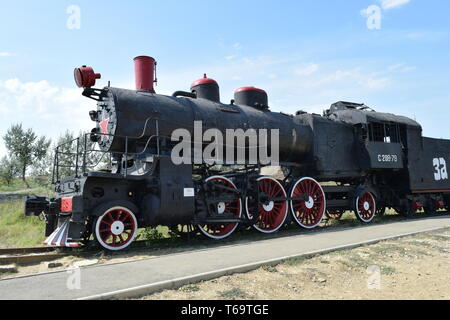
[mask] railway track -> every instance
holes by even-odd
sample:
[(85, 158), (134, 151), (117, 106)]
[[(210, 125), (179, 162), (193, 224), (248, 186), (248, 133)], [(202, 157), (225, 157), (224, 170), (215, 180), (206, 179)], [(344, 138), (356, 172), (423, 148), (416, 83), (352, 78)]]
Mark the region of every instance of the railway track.
[[(91, 250), (88, 248), (80, 248), (80, 252), (74, 253), (71, 248), (55, 247), (25, 247), (23, 248), (0, 248), (0, 266), (5, 265), (10, 265), (14, 264), (20, 266), (24, 266), (44, 262), (48, 262), (69, 256), (88, 256), (99, 252), (99, 250)], [(140, 241), (136, 241), (132, 248), (135, 250), (144, 249), (149, 242), (145, 240)]]
[(28, 248), (6, 248), (0, 249), (0, 265), (6, 265), (15, 264), (21, 266), (39, 263), (44, 262), (49, 262), (70, 255), (70, 253), (66, 252), (60, 252), (59, 248), (49, 247), (32, 247)]
[(26, 247), (24, 248), (0, 248), (0, 256), (7, 255), (31, 254), (40, 253), (44, 253), (53, 252), (57, 250), (59, 248), (53, 247)]

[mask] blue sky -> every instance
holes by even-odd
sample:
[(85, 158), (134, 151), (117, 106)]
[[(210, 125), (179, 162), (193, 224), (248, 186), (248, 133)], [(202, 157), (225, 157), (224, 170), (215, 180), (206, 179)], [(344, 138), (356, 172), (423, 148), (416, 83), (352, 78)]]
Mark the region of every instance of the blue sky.
[[(72, 131), (87, 130), (93, 126), (87, 112), (95, 108), (95, 102), (81, 97), (81, 90), (75, 87), (72, 74), (74, 68), (83, 64), (92, 65), (96, 71), (102, 73), (102, 79), (98, 84), (104, 86), (109, 79), (113, 86), (133, 88), (133, 57), (145, 54), (157, 58), (159, 81), (156, 91), (167, 95), (176, 90), (188, 90), (191, 82), (202, 76), (205, 72), (219, 82), (223, 102), (231, 100), (234, 89), (246, 85), (253, 85), (267, 90), (272, 110), (293, 113), (299, 109), (319, 113), (332, 103), (341, 100), (363, 102), (379, 111), (406, 115), (422, 123), (426, 136), (450, 138), (449, 117), (450, 109), (450, 2), (433, 0), (410, 0), (244, 1), (131, 1), (30, 1), (2, 1), (0, 7), (0, 136), (13, 123), (21, 122), (41, 134), (56, 138), (67, 129)], [(382, 14), (380, 30), (369, 30), (364, 12), (370, 5), (376, 5)], [(80, 29), (67, 29), (67, 8), (74, 4), (80, 8)], [(0, 156), (6, 152), (0, 142)]]

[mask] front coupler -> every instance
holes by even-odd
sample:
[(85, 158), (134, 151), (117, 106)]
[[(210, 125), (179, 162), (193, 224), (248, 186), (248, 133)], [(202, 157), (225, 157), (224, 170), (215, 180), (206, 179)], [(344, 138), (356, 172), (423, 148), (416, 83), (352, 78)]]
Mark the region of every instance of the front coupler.
[(24, 211), (26, 216), (39, 216), (43, 213), (46, 223), (46, 236), (50, 236), (56, 227), (57, 221), (57, 215), (59, 212), (60, 204), (60, 200), (52, 199), (48, 199), (44, 197), (31, 196), (27, 196), (25, 203)]

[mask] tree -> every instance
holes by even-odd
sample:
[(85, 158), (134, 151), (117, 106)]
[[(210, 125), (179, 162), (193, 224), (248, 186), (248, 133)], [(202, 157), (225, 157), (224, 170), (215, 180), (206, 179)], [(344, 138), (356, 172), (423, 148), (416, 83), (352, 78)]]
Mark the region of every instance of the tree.
[[(31, 170), (31, 174), (35, 180), (39, 185), (46, 185), (51, 183), (52, 171), (53, 170), (54, 152), (49, 152), (39, 161), (34, 161), (31, 167), (32, 171)], [(51, 147), (50, 150), (52, 150)]]
[(26, 177), (27, 168), (35, 161), (39, 161), (45, 157), (49, 148), (51, 141), (46, 139), (45, 136), (38, 138), (37, 136), (31, 128), (25, 131), (22, 127), (22, 124), (11, 125), (4, 137), (5, 144), (10, 153), (11, 156), (16, 158), (19, 164), (23, 182), (29, 187)]
[(9, 185), (10, 185), (13, 179), (16, 178), (19, 173), (19, 167), (17, 162), (13, 157), (12, 159), (6, 156), (4, 156), (0, 161), (0, 179), (5, 182)]
[(74, 174), (75, 162), (76, 157), (74, 156), (76, 152), (76, 141), (73, 139), (76, 139), (73, 133), (67, 130), (63, 135), (59, 137), (54, 147), (54, 153), (58, 152), (58, 157), (57, 159), (60, 166), (58, 172), (59, 177), (66, 177), (70, 176)]

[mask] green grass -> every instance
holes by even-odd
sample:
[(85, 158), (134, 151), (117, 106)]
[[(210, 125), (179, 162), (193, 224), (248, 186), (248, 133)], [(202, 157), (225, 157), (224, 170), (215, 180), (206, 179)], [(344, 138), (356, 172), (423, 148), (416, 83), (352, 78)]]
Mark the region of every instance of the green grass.
[(154, 244), (167, 244), (179, 242), (181, 239), (175, 234), (167, 227), (163, 226), (159, 226), (155, 228), (147, 228), (138, 230), (138, 235), (137, 239), (146, 241), (149, 245)]
[(354, 252), (350, 251), (348, 255), (345, 256), (346, 259), (348, 264), (355, 268), (366, 268), (371, 264), (369, 261), (362, 257), (358, 254)]
[(199, 286), (194, 284), (188, 284), (190, 285), (186, 285), (180, 288), (179, 287), (179, 291), (188, 292), (196, 292), (200, 290)]
[[(25, 247), (40, 246), (45, 238), (45, 222), (36, 217), (26, 217), (24, 214), (24, 203), (22, 199), (14, 200), (7, 200), (4, 198), (0, 200), (0, 248), (9, 247)], [(47, 181), (37, 178), (26, 178), (29, 184), (31, 189), (37, 189), (32, 192), (23, 191), (19, 193), (24, 195), (32, 194), (49, 197), (55, 196), (52, 185), (47, 185)], [(19, 179), (15, 179), (9, 186), (4, 183), (0, 183), (0, 193), (5, 192), (13, 192), (27, 189), (26, 185)]]
[(23, 182), (21, 179), (15, 179), (8, 185), (2, 181), (0, 183), (0, 192), (12, 192), (17, 190), (26, 189), (27, 187)]
[[(12, 184), (8, 185), (4, 182), (1, 182), (0, 185), (0, 192), (12, 192), (18, 190), (27, 189), (27, 186), (23, 182), (21, 179), (15, 179), (10, 183)], [(32, 179), (27, 179), (27, 181), (31, 188), (37, 187), (35, 183), (34, 183)]]
[(45, 239), (45, 222), (36, 217), (25, 217), (23, 209), (24, 204), (23, 201), (10, 201), (6, 202), (0, 203), (0, 248), (11, 247), (25, 247), (40, 246)]
[(289, 266), (293, 266), (301, 264), (312, 258), (316, 257), (318, 255), (305, 255), (303, 256), (292, 258), (287, 259), (283, 261), (283, 264), (285, 264)]
[[(447, 252), (446, 248), (433, 243), (428, 242), (424, 241), (414, 240), (408, 243), (417, 247), (421, 247), (425, 249), (429, 249), (438, 251), (439, 252), (445, 253)], [(417, 249), (412, 252), (416, 255), (429, 256), (433, 255), (432, 254), (428, 252), (421, 250)], [(430, 236), (431, 239), (436, 240), (435, 235), (431, 235), (433, 236)]]
[(266, 265), (262, 267), (263, 270), (270, 273), (277, 273), (278, 271), (276, 267), (274, 266)]
[[(12, 192), (20, 190), (30, 189), (34, 189), (38, 188), (39, 193), (46, 193), (41, 195), (46, 195), (49, 191), (53, 191), (53, 186), (48, 182), (50, 182), (48, 178), (28, 177), (27, 181), (29, 185), (29, 189), (23, 182), (21, 178), (17, 178), (12, 181), (10, 185), (8, 185), (2, 181), (0, 183), (0, 192)], [(38, 192), (33, 192), (36, 193)]]
[(389, 253), (403, 255), (408, 255), (408, 253), (405, 248), (399, 245), (391, 243), (382, 243), (381, 245), (372, 249), (375, 253), (385, 257), (387, 253)]
[(248, 294), (239, 288), (233, 288), (233, 289), (221, 292), (219, 292), (219, 296), (224, 299), (230, 300), (243, 299), (249, 298)]
[(441, 241), (445, 242), (450, 240), (450, 237), (449, 236), (441, 235), (433, 235), (430, 237), (434, 240)]
[(394, 267), (390, 266), (383, 265), (382, 264), (381, 269), (382, 274), (387, 275), (391, 275), (396, 273), (397, 271)]

